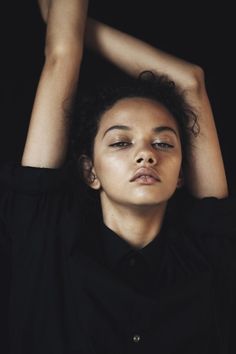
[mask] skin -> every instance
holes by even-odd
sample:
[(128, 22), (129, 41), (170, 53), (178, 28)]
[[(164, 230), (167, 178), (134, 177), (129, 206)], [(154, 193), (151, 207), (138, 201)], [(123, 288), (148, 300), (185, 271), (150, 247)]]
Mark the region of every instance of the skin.
[(85, 23), (87, 14), (88, 0), (46, 0), (38, 2), (42, 9), (43, 7), (47, 22), (45, 44), (45, 62), (40, 77), (34, 102), (25, 146), (21, 162), (23, 166), (57, 168), (63, 165), (66, 156), (70, 123), (70, 116), (68, 115), (79, 78), (80, 66), (83, 53)]
[[(206, 90), (203, 70), (197, 66), (168, 54), (142, 41), (99, 22), (87, 18), (88, 0), (38, 0), (42, 15), (46, 23), (45, 61), (39, 82), (31, 116), (22, 162), (23, 166), (58, 168), (64, 165), (67, 149), (70, 123), (68, 113), (77, 86), (85, 38), (85, 44), (116, 66), (130, 75), (135, 76), (143, 70), (150, 70), (168, 75), (170, 79), (174, 80), (185, 93), (188, 102), (197, 111), (200, 133), (193, 141), (193, 150), (189, 151), (190, 167), (185, 176), (185, 180), (191, 194), (197, 198), (212, 196), (222, 199), (228, 195), (227, 182), (213, 115)], [(119, 117), (115, 113), (121, 103), (116, 105), (104, 115), (95, 143), (94, 172), (98, 177), (90, 186), (100, 190), (104, 223), (132, 244), (140, 248), (154, 238), (160, 230), (167, 202), (178, 186), (181, 162), (180, 145), (178, 155), (153, 148), (152, 141), (155, 137), (151, 135), (152, 128), (158, 124), (175, 124), (174, 119), (158, 105), (136, 100), (132, 102), (133, 106), (132, 117)], [(106, 137), (103, 141), (100, 134), (110, 123), (114, 124), (115, 118), (121, 122), (131, 125), (132, 143), (128, 148), (118, 150), (105, 145)], [(136, 157), (144, 151), (143, 165), (155, 161), (153, 168), (160, 174), (161, 182), (151, 185), (137, 185), (128, 181), (139, 166)], [(151, 160), (146, 157), (150, 152), (152, 156)], [(130, 111), (132, 104), (125, 107)], [(145, 114), (141, 115), (145, 106)], [(155, 120), (153, 113), (156, 108)]]
[(197, 65), (186, 61), (150, 45), (141, 40), (93, 19), (88, 18), (85, 34), (85, 43), (93, 50), (98, 53), (120, 69), (132, 76), (136, 77), (144, 70), (150, 70), (157, 73), (166, 75), (178, 85), (180, 89), (184, 91), (186, 100), (196, 111), (200, 128), (200, 134), (192, 139), (192, 147), (189, 153), (189, 168), (185, 172), (185, 182), (188, 190), (195, 198), (202, 198), (212, 196), (218, 198), (223, 198), (228, 196), (228, 189), (223, 160), (211, 105), (208, 96), (205, 83), (205, 77), (203, 69)]
[[(133, 246), (139, 248), (143, 247), (151, 241), (160, 231), (166, 208), (167, 202), (181, 184), (181, 165), (182, 159), (181, 146), (177, 123), (169, 111), (159, 103), (145, 98), (127, 98), (118, 101), (107, 111), (102, 116), (94, 144), (94, 153), (92, 171), (96, 177), (95, 181), (89, 182), (88, 169), (88, 160), (84, 167), (84, 171), (91, 188), (98, 190), (100, 194), (104, 223)], [(158, 175), (160, 180), (151, 180), (147, 185), (147, 177), (142, 177), (137, 180), (131, 181), (136, 172), (144, 166)], [(162, 131), (156, 131), (161, 127), (167, 127)], [(118, 125), (127, 128), (113, 128)]]
[(46, 24), (45, 57), (45, 63), (40, 78), (31, 116), (28, 134), (22, 159), (22, 166), (58, 168), (64, 165), (68, 145), (69, 129), (70, 124), (68, 113), (79, 78), (80, 65), (82, 58), (84, 44), (128, 74), (136, 77), (142, 70), (151, 70), (158, 73), (168, 75), (170, 79), (176, 82), (180, 89), (184, 91), (187, 101), (197, 111), (200, 134), (193, 138), (192, 148), (189, 152), (189, 169), (185, 171), (185, 178), (186, 186), (191, 194), (197, 198), (210, 197), (225, 198), (229, 194), (222, 156), (213, 114), (206, 90), (204, 72), (198, 65), (187, 62), (150, 45), (136, 38), (93, 19), (87, 17), (88, 0), (38, 0), (42, 16)]

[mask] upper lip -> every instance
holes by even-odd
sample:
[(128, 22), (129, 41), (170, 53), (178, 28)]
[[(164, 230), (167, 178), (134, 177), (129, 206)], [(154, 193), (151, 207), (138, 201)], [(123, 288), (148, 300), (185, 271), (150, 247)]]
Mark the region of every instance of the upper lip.
[(130, 180), (130, 182), (131, 182), (142, 176), (148, 176), (152, 177), (158, 181), (161, 181), (159, 176), (155, 170), (149, 168), (143, 167), (141, 168), (140, 168), (136, 171), (134, 175)]

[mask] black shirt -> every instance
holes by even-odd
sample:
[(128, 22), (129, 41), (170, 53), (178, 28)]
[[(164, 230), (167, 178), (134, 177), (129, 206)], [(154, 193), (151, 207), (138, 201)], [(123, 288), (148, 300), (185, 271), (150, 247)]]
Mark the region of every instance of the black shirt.
[(235, 242), (236, 232), (235, 198), (192, 200), (186, 219), (174, 224), (168, 216), (159, 235), (142, 249), (135, 249), (103, 224), (92, 212), (85, 212), (82, 196), (71, 187), (62, 171), (9, 165), (1, 169), (1, 215), (0, 219), (1, 241), (1, 283), (6, 282), (5, 271), (10, 273), (9, 287), (4, 285), (2, 308), (2, 321), (8, 317), (3, 328), (5, 343), (10, 345), (10, 354), (121, 354), (125, 353), (198, 354), (212, 353), (217, 354), (235, 353), (234, 335), (236, 282)]

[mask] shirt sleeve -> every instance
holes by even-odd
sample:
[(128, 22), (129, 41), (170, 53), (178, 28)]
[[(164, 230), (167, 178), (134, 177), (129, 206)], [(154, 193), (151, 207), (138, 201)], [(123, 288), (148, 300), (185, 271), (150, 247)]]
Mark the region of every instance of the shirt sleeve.
[(13, 248), (19, 249), (19, 247), (24, 247), (24, 243), (34, 242), (32, 238), (46, 237), (50, 238), (56, 235), (56, 230), (59, 230), (62, 218), (66, 223), (66, 218), (69, 212), (75, 205), (79, 207), (79, 200), (78, 196), (79, 190), (75, 190), (75, 184), (69, 170), (65, 168), (61, 169), (36, 168), (32, 167), (23, 167), (13, 163), (3, 165), (0, 169), (0, 218), (4, 228), (6, 237), (10, 238)]
[(226, 235), (231, 236), (236, 238), (236, 195), (232, 195), (222, 199), (218, 199), (214, 197), (208, 197), (201, 199), (192, 199), (188, 208), (187, 219), (186, 217), (187, 226), (196, 232), (200, 234), (208, 234), (226, 236)]
[[(8, 164), (1, 167), (0, 180), (0, 254), (1, 258), (0, 285), (5, 290), (0, 292), (0, 327), (5, 329), (4, 335), (6, 339), (9, 332), (9, 342), (15, 348), (21, 345), (22, 337), (27, 343), (27, 338), (33, 338), (33, 331), (44, 326), (45, 317), (40, 318), (42, 313), (52, 312), (56, 314), (60, 314), (60, 293), (57, 289), (61, 289), (64, 269), (64, 265), (67, 261), (79, 231), (81, 218), (75, 202), (79, 199), (75, 196), (74, 183), (70, 181), (70, 177), (65, 169), (57, 170), (41, 168), (23, 167), (13, 164)], [(60, 331), (59, 327), (54, 331), (56, 336)], [(10, 331), (5, 333), (8, 326)], [(44, 310), (35, 311), (40, 308)]]
[(0, 167), (0, 184), (2, 195), (4, 191), (12, 191), (26, 193), (34, 193), (36, 194), (58, 190), (59, 190), (64, 186), (67, 179), (66, 170), (64, 169), (52, 169), (46, 168), (26, 167), (13, 163), (6, 163)]
[(213, 197), (209, 197), (201, 199), (195, 199), (191, 197), (191, 200), (187, 203), (188, 207), (185, 213), (185, 218), (184, 223), (186, 228), (185, 233), (188, 238), (192, 239), (194, 243), (198, 245), (199, 252), (205, 256), (213, 267), (219, 274), (223, 274), (221, 279), (230, 279), (231, 284), (235, 288), (234, 293), (236, 289), (236, 281), (235, 283), (236, 270), (236, 198), (234, 194), (229, 197), (220, 199)]
[(37, 215), (41, 215), (49, 211), (47, 206), (55, 204), (55, 199), (62, 198), (63, 190), (65, 190), (65, 176), (61, 170), (41, 168), (23, 167), (12, 163), (2, 166), (0, 172), (0, 186), (1, 190), (0, 211), (1, 219), (8, 235), (13, 238), (16, 233), (18, 234), (23, 231), (22, 227), (25, 227), (31, 223), (33, 219), (37, 220)]

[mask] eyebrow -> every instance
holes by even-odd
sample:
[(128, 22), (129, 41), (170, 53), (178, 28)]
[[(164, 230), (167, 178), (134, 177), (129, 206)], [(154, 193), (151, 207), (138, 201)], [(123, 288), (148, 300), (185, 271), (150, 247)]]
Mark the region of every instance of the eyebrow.
[[(115, 125), (110, 127), (104, 132), (103, 137), (104, 139), (104, 137), (109, 131), (114, 130), (121, 130), (128, 131), (132, 130), (129, 126), (123, 125)], [(177, 136), (177, 135), (176, 131), (172, 128), (168, 126), (160, 126), (152, 129), (153, 132), (158, 133), (165, 131), (169, 131), (173, 133)]]

